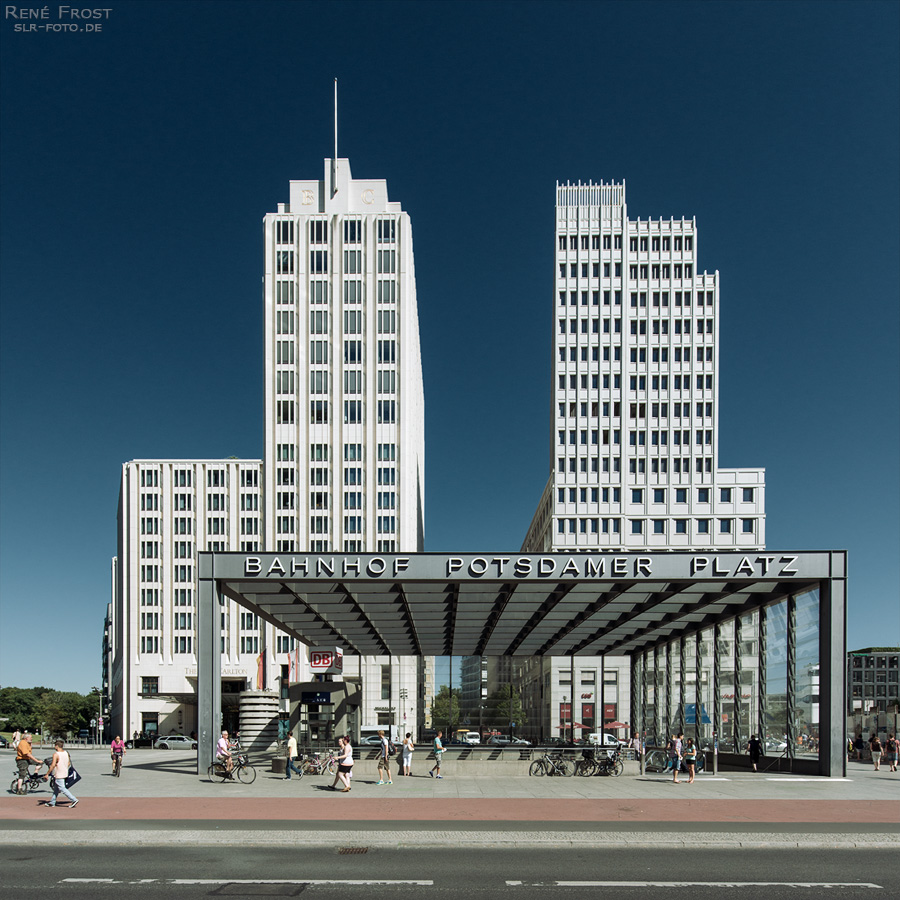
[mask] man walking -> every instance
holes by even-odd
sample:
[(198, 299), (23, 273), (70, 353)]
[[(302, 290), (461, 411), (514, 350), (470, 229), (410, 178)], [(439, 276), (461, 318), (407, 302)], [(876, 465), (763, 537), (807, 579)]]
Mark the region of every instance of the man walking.
[(391, 744), (383, 730), (379, 730), (378, 734), (381, 740), (380, 751), (378, 762), (379, 785), (388, 784), (392, 784), (389, 759), (391, 752)]
[(429, 771), (429, 775), (440, 779), (443, 777), (440, 773), (442, 755), (444, 748), (441, 740), (443, 732), (439, 730), (434, 738), (433, 747), (433, 751), (435, 759), (435, 766)]
[(32, 741), (30, 732), (26, 730), (20, 739), (16, 748), (16, 762), (18, 770), (17, 788), (16, 790), (17, 794), (23, 794), (28, 792), (23, 788), (23, 781), (28, 775), (29, 763), (35, 763), (39, 769), (43, 762), (32, 755)]
[(287, 755), (285, 769), (285, 780), (291, 780), (291, 771), (295, 772), (300, 777), (302, 777), (303, 772), (294, 765), (294, 760), (297, 756), (298, 752), (298, 746), (297, 741), (293, 733), (289, 732), (287, 743)]

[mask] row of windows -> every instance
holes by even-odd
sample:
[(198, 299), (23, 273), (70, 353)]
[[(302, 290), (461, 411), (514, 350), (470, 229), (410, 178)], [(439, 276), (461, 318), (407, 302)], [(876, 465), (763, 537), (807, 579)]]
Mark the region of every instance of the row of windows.
[[(693, 248), (693, 239), (691, 235), (671, 237), (667, 236), (651, 236), (649, 246), (652, 252), (669, 252), (672, 245), (670, 241), (674, 240), (674, 252), (691, 252)], [(558, 247), (559, 251), (574, 250), (588, 250), (590, 241), (590, 249), (600, 249), (601, 235), (558, 235)], [(648, 252), (648, 236), (634, 236), (629, 238), (629, 251), (634, 252)], [(622, 249), (622, 236), (605, 234), (602, 238), (602, 249), (612, 249), (612, 241), (614, 236), (615, 249)]]
[[(612, 401), (590, 401), (590, 418), (599, 418), (601, 410), (603, 418), (618, 418), (621, 414), (621, 401)], [(569, 401), (567, 414), (567, 404), (561, 401), (558, 405), (558, 414), (560, 418), (576, 418), (580, 407), (580, 417), (588, 418), (588, 401)], [(669, 403), (652, 402), (650, 405), (652, 419), (666, 419), (669, 415)], [(672, 404), (673, 418), (691, 418), (691, 404), (687, 402), (677, 402)], [(646, 419), (647, 403), (629, 403), (629, 418), (634, 419)], [(713, 402), (696, 402), (695, 418), (711, 418), (713, 414)]]
[[(617, 429), (580, 429), (569, 429), (568, 431), (561, 429), (558, 433), (558, 443), (562, 445), (588, 445), (590, 439), (590, 445), (609, 445), (611, 436), (613, 445), (621, 444), (621, 431)], [(668, 446), (671, 433), (673, 446), (689, 445), (691, 441), (690, 430), (673, 431), (673, 432), (653, 430), (649, 432), (651, 446)], [(643, 430), (631, 430), (629, 434), (629, 446), (646, 446), (648, 432)], [(713, 433), (711, 429), (695, 431), (695, 444), (699, 446), (711, 445)]]
[[(365, 298), (364, 285), (361, 280), (348, 279), (343, 282), (343, 300), (345, 304), (354, 305), (363, 303)], [(278, 280), (276, 284), (276, 305), (293, 305), (295, 301), (295, 282), (291, 280)], [(310, 305), (323, 305), (328, 303), (328, 283), (320, 280), (310, 281), (308, 301)], [(392, 304), (396, 302), (396, 282), (380, 280), (377, 283), (377, 299), (380, 304)], [(358, 253), (345, 254), (345, 266), (352, 265), (353, 271), (349, 274), (356, 274), (358, 265)]]
[[(595, 390), (599, 389), (601, 378), (598, 374), (568, 375), (559, 374), (558, 379), (558, 390), (563, 391), (568, 390), (588, 389), (588, 380), (590, 377), (590, 388)], [(651, 391), (669, 391), (669, 375), (654, 375), (649, 380)], [(605, 374), (602, 377), (602, 386), (604, 390), (621, 390), (621, 376)], [(695, 376), (696, 391), (713, 390), (713, 374)], [(690, 390), (691, 380), (689, 375), (673, 375), (672, 380), (674, 391)], [(647, 376), (629, 376), (629, 391), (647, 391)]]
[[(396, 443), (377, 443), (376, 448), (378, 461), (394, 461), (396, 457)], [(343, 458), (348, 461), (363, 460), (362, 443), (344, 443), (343, 448)], [(329, 445), (322, 443), (312, 443), (310, 447), (310, 461), (328, 461), (329, 455)], [(276, 457), (279, 462), (294, 461), (295, 456), (293, 444), (277, 444), (276, 449)]]
[[(662, 280), (693, 280), (693, 263), (659, 264), (636, 263), (629, 265), (629, 277), (631, 281)], [(601, 263), (559, 263), (559, 279), (563, 281), (567, 279), (578, 279), (580, 266), (580, 276), (583, 280), (587, 278), (600, 279)], [(606, 279), (613, 278), (622, 278), (622, 262), (603, 262), (602, 267), (602, 277)]]
[[(568, 488), (558, 488), (557, 498), (560, 503), (567, 502), (573, 503), (577, 502), (586, 503), (590, 495), (590, 502), (598, 503), (598, 498), (604, 503), (619, 503), (621, 499), (621, 489), (617, 487), (592, 488), (582, 487), (570, 487)], [(667, 500), (668, 488), (631, 488), (631, 503), (643, 504), (645, 495), (655, 504), (665, 504)], [(737, 489), (727, 488), (719, 488), (720, 503), (732, 503), (737, 494)], [(703, 487), (696, 489), (697, 503), (704, 504), (710, 503), (711, 488)], [(688, 488), (673, 488), (675, 503), (680, 504), (688, 502)], [(755, 488), (741, 488), (742, 503), (754, 503)]]
[[(590, 472), (618, 473), (622, 470), (620, 457), (590, 457), (572, 457), (557, 457), (557, 473), (588, 473), (590, 463)], [(672, 457), (672, 474), (691, 474), (690, 457)], [(650, 474), (668, 474), (670, 461), (666, 458), (651, 458), (650, 463)], [(695, 473), (700, 474), (711, 474), (713, 470), (713, 457), (696, 457), (695, 462)], [(646, 459), (629, 458), (629, 474), (646, 474)]]
[[(558, 331), (559, 335), (588, 334), (622, 334), (622, 320), (618, 318), (591, 319), (561, 318), (558, 321)], [(654, 335), (669, 335), (671, 326), (671, 333), (675, 335), (690, 334), (693, 320), (689, 319), (650, 319), (650, 332)], [(714, 333), (714, 319), (697, 319), (695, 331), (697, 335)], [(630, 320), (630, 334), (635, 335), (648, 335), (648, 320)]]
[[(694, 533), (698, 535), (709, 535), (714, 521), (710, 519), (650, 519), (627, 519), (624, 524), (630, 534), (635, 535), (651, 534), (664, 535), (670, 532), (679, 535), (687, 535), (689, 531), (689, 522), (694, 521)], [(557, 534), (599, 534), (622, 534), (623, 520), (616, 518), (557, 518)], [(731, 519), (717, 519), (719, 534), (733, 534), (738, 526), (742, 534), (756, 534), (756, 519), (745, 518), (738, 521)]]
[[(690, 307), (695, 294), (690, 290), (672, 292), (675, 307)], [(622, 306), (622, 290), (603, 290), (603, 306)], [(663, 309), (669, 307), (670, 291), (652, 291), (652, 307)], [(714, 291), (697, 290), (696, 295), (696, 306), (714, 306)], [(588, 306), (589, 291), (568, 291), (569, 306), (577, 306), (580, 294), (581, 306)], [(631, 300), (630, 304), (632, 308), (646, 308), (648, 292), (631, 292)], [(591, 306), (600, 306), (600, 290), (592, 290), (590, 292)], [(559, 291), (559, 306), (566, 306), (567, 291)]]
[[(395, 424), (397, 419), (397, 400), (377, 400), (376, 405), (376, 418), (378, 424)], [(286, 425), (295, 424), (295, 400), (281, 400), (276, 402), (276, 423)], [(344, 424), (363, 424), (363, 401), (343, 401)], [(329, 424), (329, 401), (325, 400), (310, 401), (310, 424)], [(311, 393), (318, 393), (314, 389)]]
[[(227, 474), (225, 470), (219, 469), (207, 469), (207, 487), (222, 487), (227, 486)], [(159, 470), (154, 468), (140, 470), (140, 487), (159, 487)], [(190, 487), (192, 483), (192, 471), (185, 469), (175, 469), (173, 473), (173, 486)], [(241, 486), (256, 486), (258, 482), (258, 469), (241, 469)]]

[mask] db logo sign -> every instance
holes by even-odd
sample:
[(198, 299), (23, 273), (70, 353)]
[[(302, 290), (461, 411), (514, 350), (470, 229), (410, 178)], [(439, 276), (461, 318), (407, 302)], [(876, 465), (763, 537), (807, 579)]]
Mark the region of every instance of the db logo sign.
[(342, 673), (342, 651), (336, 648), (335, 649), (319, 650), (310, 650), (309, 660), (311, 670), (316, 673), (325, 673), (338, 674)]

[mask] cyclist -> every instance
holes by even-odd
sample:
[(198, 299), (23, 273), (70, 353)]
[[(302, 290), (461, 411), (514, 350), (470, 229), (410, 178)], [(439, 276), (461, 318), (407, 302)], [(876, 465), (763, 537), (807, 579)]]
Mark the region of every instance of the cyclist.
[(233, 766), (233, 762), (231, 750), (231, 746), (228, 739), (228, 731), (222, 731), (221, 736), (217, 743), (216, 752), (216, 758), (225, 765), (228, 777), (231, 777)]
[(127, 751), (126, 752), (125, 744), (121, 737), (117, 735), (115, 739), (111, 743), (110, 747), (112, 764), (112, 775), (116, 774), (117, 760), (118, 758), (118, 765), (121, 766), (122, 760)]

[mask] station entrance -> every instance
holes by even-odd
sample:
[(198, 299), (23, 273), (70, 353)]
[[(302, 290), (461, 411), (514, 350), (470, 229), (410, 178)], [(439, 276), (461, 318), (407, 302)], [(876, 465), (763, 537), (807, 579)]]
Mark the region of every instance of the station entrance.
[(455, 656), (582, 656), (625, 655), (631, 659), (631, 722), (636, 731), (657, 736), (679, 730), (705, 740), (714, 730), (736, 747), (752, 733), (769, 731), (774, 720), (792, 754), (807, 734), (808, 769), (820, 775), (843, 776), (845, 769), (844, 737), (846, 624), (846, 555), (845, 551), (709, 553), (394, 554), (199, 553), (198, 642), (198, 771), (204, 774), (211, 761), (221, 719), (220, 604), (226, 597), (310, 647), (337, 647), (358, 655)]

